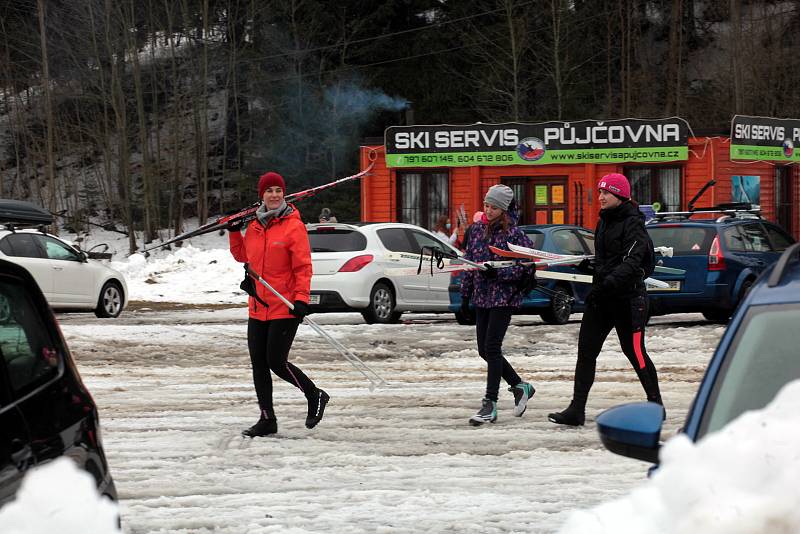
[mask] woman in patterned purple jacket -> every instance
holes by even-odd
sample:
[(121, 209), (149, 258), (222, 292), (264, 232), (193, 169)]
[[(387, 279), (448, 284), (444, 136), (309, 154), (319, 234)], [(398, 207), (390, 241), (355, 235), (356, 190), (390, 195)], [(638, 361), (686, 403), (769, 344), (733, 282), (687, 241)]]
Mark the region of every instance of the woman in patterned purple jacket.
[[(497, 418), (497, 402), (501, 376), (508, 384), (515, 397), (514, 415), (518, 417), (524, 413), (527, 402), (535, 392), (532, 385), (523, 381), (502, 354), (502, 343), (514, 310), (520, 306), (523, 296), (523, 287), (527, 282), (528, 290), (532, 289), (530, 282), (536, 271), (529, 267), (518, 266), (497, 269), (487, 265), (487, 270), (466, 271), (461, 282), (462, 311), (465, 315), (469, 313), (470, 303), (475, 307), (478, 352), (487, 363), (487, 382), (485, 395), (480, 410), (468, 421), (475, 426), (489, 422), (494, 423)], [(486, 262), (500, 259), (489, 250), (489, 245), (508, 250), (508, 242), (532, 248), (532, 243), (516, 225), (516, 211), (511, 188), (504, 185), (494, 185), (488, 191), (484, 200), (485, 221), (475, 222), (465, 245), (465, 258), (475, 262)]]

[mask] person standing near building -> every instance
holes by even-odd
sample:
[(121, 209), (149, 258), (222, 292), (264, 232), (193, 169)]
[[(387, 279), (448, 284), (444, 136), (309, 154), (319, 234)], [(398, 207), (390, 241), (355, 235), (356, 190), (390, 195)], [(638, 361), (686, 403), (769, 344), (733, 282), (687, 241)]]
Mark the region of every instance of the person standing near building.
[(548, 419), (555, 424), (579, 426), (584, 424), (587, 399), (595, 377), (597, 358), (611, 329), (615, 327), (622, 350), (634, 368), (648, 400), (663, 405), (655, 367), (645, 349), (645, 326), (648, 314), (648, 300), (644, 281), (646, 264), (652, 260), (653, 251), (644, 224), (644, 216), (630, 197), (630, 184), (623, 174), (612, 173), (602, 177), (598, 185), (598, 199), (601, 211), (595, 234), (595, 258), (593, 266), (587, 260), (578, 267), (593, 274), (592, 286), (587, 298), (580, 331), (572, 401), (564, 411), (549, 414)]
[(287, 360), (298, 326), (308, 311), (312, 267), (310, 247), (306, 229), (296, 208), (284, 200), (285, 182), (280, 173), (268, 172), (259, 178), (258, 193), (263, 202), (256, 212), (257, 218), (248, 225), (243, 237), (240, 226), (229, 226), (229, 244), (231, 253), (238, 262), (246, 263), (278, 292), (294, 304), (292, 310), (260, 283), (249, 287), (249, 314), (247, 336), (254, 383), (261, 415), (256, 424), (243, 431), (243, 435), (250, 437), (271, 435), (277, 432), (277, 421), (273, 406), (271, 372), (301, 390), (307, 399), (308, 409), (305, 425), (310, 429), (320, 422), (330, 397), (297, 367)]
[(438, 217), (433, 229), (433, 233), (443, 241), (453, 246), (455, 246), (458, 239), (458, 229), (451, 231), (452, 226), (446, 214)]
[[(466, 316), (470, 311), (470, 303), (474, 304), (476, 319), (476, 334), (479, 355), (487, 362), (487, 373), (485, 394), (478, 412), (468, 420), (474, 426), (496, 422), (499, 387), (501, 377), (507, 382), (515, 400), (514, 416), (522, 416), (535, 390), (531, 384), (523, 381), (502, 353), (502, 344), (514, 310), (520, 306), (524, 291), (522, 287), (526, 281), (535, 280), (535, 271), (528, 267), (520, 266), (498, 269), (489, 266), (486, 270), (465, 271), (461, 284), (461, 310)], [(480, 220), (471, 226), (464, 256), (468, 260), (481, 263), (497, 259), (489, 249), (490, 245), (508, 250), (508, 242), (532, 248), (530, 240), (515, 224), (513, 191), (506, 185), (494, 185), (486, 193), (484, 201), (485, 222)], [(533, 288), (527, 283), (528, 290)]]
[(338, 221), (329, 208), (325, 207), (321, 211), (318, 219), (320, 223), (337, 223)]

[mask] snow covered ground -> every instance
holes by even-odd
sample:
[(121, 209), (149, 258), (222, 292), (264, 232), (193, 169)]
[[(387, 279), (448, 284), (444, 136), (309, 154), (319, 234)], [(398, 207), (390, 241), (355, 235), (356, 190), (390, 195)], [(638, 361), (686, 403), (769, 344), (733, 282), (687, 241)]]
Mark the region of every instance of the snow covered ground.
[[(304, 428), (305, 401), (293, 387), (276, 380), (275, 402), (280, 426), (277, 438), (243, 439), (238, 434), (258, 418), (245, 343), (246, 309), (238, 307), (222, 309), (131, 309), (116, 321), (102, 321), (88, 315), (61, 315), (62, 326), (85, 379), (100, 407), (105, 447), (119, 492), (125, 532), (554, 532), (572, 511), (622, 496), (645, 480), (646, 465), (605, 452), (594, 429), (594, 415), (609, 406), (643, 397), (634, 374), (611, 340), (600, 358), (598, 380), (590, 400), (588, 426), (578, 429), (559, 428), (546, 420), (547, 413), (564, 407), (569, 400), (578, 322), (556, 327), (525, 316), (515, 318), (506, 338), (505, 351), (520, 373), (538, 389), (524, 417), (511, 417), (512, 394), (502, 392), (499, 423), (485, 428), (471, 428), (466, 420), (478, 408), (483, 391), (484, 367), (474, 348), (473, 328), (459, 325), (446, 315), (407, 315), (399, 325), (365, 326), (357, 314), (318, 315), (314, 318), (388, 380), (392, 387), (368, 392), (366, 380), (307, 327), (301, 327), (292, 354), (293, 359), (333, 397), (322, 423), (312, 432)], [(722, 329), (699, 322), (693, 315), (656, 320), (647, 338), (658, 367), (668, 412), (667, 435), (679, 429), (704, 368)]]
[[(474, 429), (466, 421), (480, 405), (486, 370), (475, 349), (474, 328), (457, 325), (450, 314), (406, 314), (398, 325), (365, 325), (358, 314), (321, 314), (312, 317), (389, 381), (391, 386), (370, 392), (366, 380), (307, 326), (300, 327), (291, 358), (333, 397), (322, 422), (313, 430), (304, 429), (305, 400), (292, 386), (274, 378), (279, 434), (273, 438), (243, 439), (239, 433), (258, 418), (247, 353), (245, 298), (237, 288), (243, 272), (226, 251), (226, 237), (209, 234), (176, 251), (126, 258), (118, 253), (112, 265), (126, 274), (133, 304), (117, 320), (101, 320), (85, 313), (58, 316), (81, 373), (100, 408), (104, 444), (119, 494), (123, 528), (126, 533), (359, 532), (553, 532), (562, 527), (573, 512), (621, 498), (591, 512), (573, 516), (566, 528), (570, 532), (621, 532), (620, 525), (642, 525), (690, 507), (669, 507), (668, 482), (646, 481), (646, 464), (611, 454), (601, 446), (594, 425), (595, 414), (613, 405), (644, 398), (640, 387), (612, 334), (601, 355), (585, 428), (562, 428), (548, 422), (545, 415), (569, 403), (580, 315), (564, 327), (545, 325), (535, 316), (515, 316), (506, 338), (504, 352), (523, 377), (538, 389), (523, 418), (512, 417), (513, 396), (502, 390), (497, 424)], [(703, 322), (699, 314), (654, 318), (647, 334), (647, 345), (657, 367), (667, 411), (664, 439), (678, 432), (723, 327)], [(704, 459), (678, 440), (674, 455), (702, 464)], [(670, 476), (693, 480), (687, 470)], [(641, 514), (653, 503), (654, 515)], [(118, 251), (125, 245), (110, 243)]]

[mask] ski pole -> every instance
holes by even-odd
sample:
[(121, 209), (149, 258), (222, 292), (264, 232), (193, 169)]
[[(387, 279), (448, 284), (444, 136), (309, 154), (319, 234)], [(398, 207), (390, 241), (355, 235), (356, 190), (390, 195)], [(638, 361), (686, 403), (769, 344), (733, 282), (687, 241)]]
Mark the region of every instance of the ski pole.
[[(328, 342), (332, 347), (341, 353), (343, 357), (369, 380), (370, 384), (369, 391), (373, 391), (376, 386), (383, 386), (387, 385), (386, 381), (375, 371), (367, 365), (347, 348), (325, 331), (315, 322), (306, 315), (302, 321), (306, 323)], [(248, 274), (259, 282), (283, 302), (290, 310), (294, 310), (294, 305), (290, 302), (259, 275), (246, 264), (246, 269)]]

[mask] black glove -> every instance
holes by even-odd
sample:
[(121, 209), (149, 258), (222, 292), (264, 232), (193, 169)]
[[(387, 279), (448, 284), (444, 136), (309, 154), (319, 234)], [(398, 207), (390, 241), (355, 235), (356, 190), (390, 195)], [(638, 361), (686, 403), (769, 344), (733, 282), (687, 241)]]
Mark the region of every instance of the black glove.
[(243, 221), (241, 218), (239, 219), (228, 222), (227, 226), (227, 230), (230, 232), (234, 232), (241, 231), (243, 225)]
[(523, 276), (519, 283), (520, 293), (524, 296), (534, 290), (539, 286), (538, 281), (536, 277), (536, 271), (534, 267), (530, 272), (526, 272)]
[(603, 284), (593, 284), (584, 302), (595, 305), (608, 295), (608, 291)]
[(595, 266), (593, 260), (586, 258), (581, 261), (575, 268), (580, 272), (589, 275), (594, 275), (595, 271)]
[(481, 273), (486, 279), (492, 280), (497, 278), (498, 272), (497, 274), (497, 269), (489, 264), (485, 264), (483, 265), (487, 268)]
[(294, 308), (290, 312), (292, 315), (302, 321), (305, 316), (309, 314), (309, 308), (308, 304), (302, 301), (296, 300), (294, 302)]
[(471, 313), (470, 306), (470, 298), (468, 297), (462, 297), (461, 302), (460, 308), (460, 312), (464, 315), (468, 315)]

